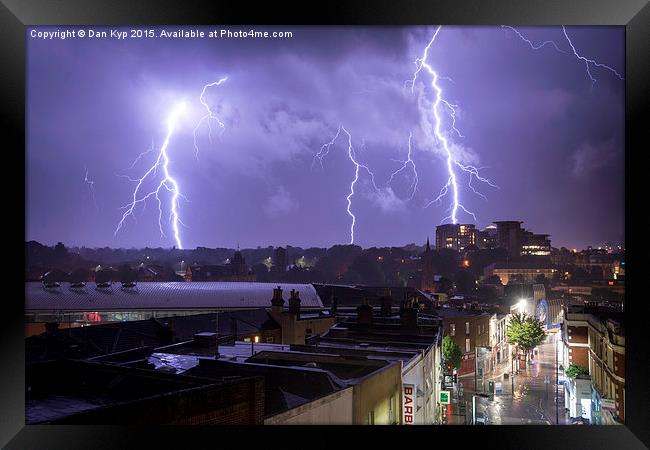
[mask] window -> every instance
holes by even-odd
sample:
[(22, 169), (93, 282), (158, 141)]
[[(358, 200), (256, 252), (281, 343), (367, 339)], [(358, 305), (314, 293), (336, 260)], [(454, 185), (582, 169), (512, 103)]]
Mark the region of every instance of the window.
[(468, 335), (470, 334), (470, 324), (469, 322), (465, 322), (465, 334)]
[(374, 425), (374, 411), (370, 411), (369, 413), (368, 420), (368, 424), (370, 425)]
[(267, 344), (268, 343), (274, 343), (274, 337), (272, 336), (268, 337), (266, 339)]
[(471, 347), (470, 340), (468, 337), (465, 342), (466, 346), (465, 344), (466, 349), (466, 353), (469, 353), (471, 351)]
[(451, 323), (453, 324), (450, 324), (450, 336), (455, 336), (455, 324)]

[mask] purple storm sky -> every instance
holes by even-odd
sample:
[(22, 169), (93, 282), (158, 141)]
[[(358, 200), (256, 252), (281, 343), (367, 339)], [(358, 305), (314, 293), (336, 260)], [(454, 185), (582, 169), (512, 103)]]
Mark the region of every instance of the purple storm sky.
[[(164, 238), (159, 233), (157, 204), (153, 197), (113, 234), (136, 185), (120, 175), (138, 178), (151, 166), (164, 139), (168, 112), (182, 98), (188, 103), (168, 146), (169, 168), (186, 199), (179, 202), (183, 248), (284, 245), (323, 246), (349, 242), (351, 218), (345, 208), (355, 168), (347, 156), (347, 136), (341, 135), (321, 164), (313, 165), (314, 155), (333, 138), (340, 124), (350, 132), (358, 160), (375, 172), (379, 193), (373, 189), (368, 174), (361, 170), (351, 205), (356, 216), (355, 243), (365, 247), (423, 242), (448, 213), (451, 197), (425, 208), (447, 181), (446, 159), (439, 144), (425, 132), (428, 110), (421, 104), (434, 98), (430, 75), (420, 72), (414, 94), (404, 82), (412, 78), (415, 64), (436, 29), (432, 27), (282, 27), (294, 34), (292, 39), (45, 39), (27, 38), (27, 238), (50, 244), (121, 247), (174, 246), (166, 194), (162, 194)], [(488, 199), (471, 192), (466, 175), (459, 179), (461, 204), (475, 213), (480, 229), (496, 220), (522, 220), (526, 228), (551, 235), (553, 245), (579, 248), (624, 239), (624, 82), (607, 69), (590, 67), (596, 83), (590, 81), (584, 62), (574, 57), (560, 27), (516, 28), (535, 44), (552, 39), (565, 54), (548, 45), (535, 51), (510, 30), (499, 27), (442, 27), (426, 61), (444, 78), (438, 82), (447, 100), (458, 105), (456, 123), (464, 138), (451, 133), (449, 115), (443, 114), (442, 128), (460, 161), (477, 166), (499, 189), (472, 180), (472, 185)], [(566, 27), (578, 53), (615, 68), (624, 77), (624, 27)], [(193, 147), (193, 128), (206, 111), (198, 100), (204, 85), (228, 77), (222, 85), (207, 89), (205, 98), (226, 125), (221, 136), (217, 126), (211, 144), (206, 126), (198, 131), (198, 160)], [(407, 158), (409, 132), (413, 134), (412, 153), (419, 175), (418, 192), (409, 201), (412, 170), (404, 170), (387, 186), (390, 175)], [(152, 146), (156, 149), (130, 167), (138, 155)], [(460, 223), (473, 223), (473, 218), (459, 210)], [(95, 195), (85, 179), (86, 169)]]

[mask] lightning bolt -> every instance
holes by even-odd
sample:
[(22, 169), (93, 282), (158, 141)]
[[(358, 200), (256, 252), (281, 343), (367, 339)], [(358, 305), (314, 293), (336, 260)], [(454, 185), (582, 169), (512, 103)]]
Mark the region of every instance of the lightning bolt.
[(534, 50), (538, 50), (542, 48), (547, 45), (553, 46), (557, 51), (562, 53), (567, 54), (567, 51), (561, 50), (555, 42), (551, 40), (544, 41), (541, 43), (536, 45), (530, 40), (523, 35), (518, 30), (513, 27), (505, 25), (501, 25), (502, 28), (512, 30), (520, 39), (529, 44), (530, 48)]
[(145, 155), (154, 151), (154, 142), (152, 137), (152, 140), (151, 145), (149, 149), (141, 153), (137, 156), (129, 167), (128, 169), (133, 169), (139, 160)]
[[(587, 58), (580, 54), (579, 54), (567, 32), (566, 27), (562, 24), (562, 30), (565, 38), (571, 48), (574, 57), (579, 60), (584, 62), (587, 75), (592, 83), (592, 87), (597, 81), (591, 73), (590, 66), (603, 68), (613, 73), (619, 80), (624, 80), (623, 76), (610, 66), (598, 62), (592, 59)], [(554, 47), (556, 51), (568, 55), (569, 53), (559, 48), (557, 44), (552, 40), (548, 40), (536, 45), (530, 39), (526, 38), (523, 34), (513, 27), (505, 25), (500, 25), (504, 29), (508, 29), (512, 31), (523, 41), (529, 44), (530, 47), (534, 50), (538, 50), (549, 44)]]
[(225, 129), (225, 125), (217, 115), (213, 111), (205, 99), (206, 90), (211, 87), (219, 86), (229, 78), (226, 76), (214, 82), (204, 85), (203, 89), (199, 98), (200, 103), (204, 106), (207, 112), (198, 122), (194, 130), (194, 139), (195, 155), (198, 160), (199, 150), (197, 140), (197, 132), (205, 120), (208, 124), (208, 134), (210, 143), (212, 143), (212, 128), (211, 121), (216, 121), (221, 130), (221, 134)]
[(352, 198), (355, 194), (355, 186), (359, 179), (359, 175), (360, 169), (364, 169), (370, 177), (374, 189), (379, 192), (380, 190), (375, 181), (375, 175), (367, 165), (358, 161), (356, 153), (352, 144), (352, 139), (351, 135), (344, 126), (340, 125), (335, 135), (330, 141), (323, 145), (314, 157), (312, 164), (312, 168), (318, 159), (322, 168), (323, 160), (329, 153), (331, 148), (339, 137), (342, 131), (347, 135), (348, 145), (347, 153), (348, 157), (355, 167), (355, 174), (350, 186), (350, 191), (346, 198), (347, 204), (346, 211), (351, 218), (350, 233), (350, 244), (354, 244), (354, 233), (356, 222), (356, 217), (352, 210)]
[[(130, 216), (135, 219), (134, 208), (139, 204), (146, 204), (147, 199), (154, 196), (157, 201), (159, 214), (158, 217), (158, 223), (161, 236), (165, 235), (163, 231), (162, 222), (162, 218), (163, 210), (160, 195), (163, 189), (171, 193), (170, 202), (170, 219), (176, 245), (179, 250), (183, 248), (180, 237), (179, 224), (184, 225), (179, 217), (178, 210), (179, 197), (185, 198), (181, 193), (178, 183), (171, 175), (169, 171), (169, 158), (167, 150), (172, 136), (175, 130), (179, 116), (185, 111), (186, 106), (185, 102), (181, 102), (172, 109), (167, 120), (167, 133), (159, 151), (156, 161), (145, 173), (141, 178), (135, 179), (127, 178), (137, 183), (132, 195), (132, 201), (120, 209), (126, 209), (121, 219), (116, 228), (114, 235), (118, 233), (123, 226), (126, 218)], [(141, 193), (141, 189), (144, 182), (148, 179), (155, 177), (159, 168), (161, 168), (163, 175), (162, 179), (154, 190), (150, 191), (145, 194)], [(141, 154), (138, 159), (143, 155)]]
[(406, 160), (397, 160), (393, 159), (392, 161), (401, 163), (403, 165), (401, 167), (392, 173), (387, 184), (390, 185), (396, 175), (405, 170), (410, 166), (413, 172), (413, 179), (409, 189), (411, 190), (411, 195), (409, 196), (409, 200), (412, 200), (418, 188), (418, 184), (419, 180), (416, 166), (412, 158), (412, 147), (411, 143), (412, 139), (412, 133), (410, 132), (408, 140), (408, 151)]
[(483, 194), (478, 193), (471, 183), (473, 178), (496, 188), (497, 186), (479, 174), (479, 168), (469, 165), (465, 165), (455, 159), (448, 137), (442, 130), (441, 104), (448, 113), (451, 119), (451, 129), (460, 137), (464, 137), (456, 127), (456, 105), (449, 102), (443, 97), (443, 89), (437, 82), (442, 79), (428, 62), (429, 51), (443, 26), (438, 26), (430, 41), (425, 48), (421, 57), (415, 60), (416, 69), (410, 82), (411, 86), (411, 92), (414, 92), (415, 83), (420, 73), (423, 69), (431, 75), (431, 86), (435, 93), (435, 98), (431, 107), (434, 121), (434, 133), (437, 140), (441, 145), (446, 155), (446, 165), (449, 176), (447, 182), (441, 189), (437, 197), (424, 207), (429, 207), (432, 203), (440, 202), (451, 190), (452, 201), (449, 209), (451, 213), (440, 222), (450, 219), (454, 224), (458, 223), (458, 213), (459, 209), (472, 216), (476, 222), (476, 215), (467, 209), (459, 200), (459, 193), (457, 169), (469, 174), (469, 187), (475, 193), (485, 198)]
[(566, 30), (565, 26), (563, 24), (562, 29), (564, 34), (573, 52), (575, 57), (585, 62), (586, 69), (587, 73), (590, 78), (592, 82), (592, 87), (596, 80), (591, 74), (590, 69), (589, 71), (590, 64), (599, 67), (606, 69), (615, 74), (621, 81), (625, 79), (615, 70), (609, 66), (604, 64), (599, 63), (593, 60), (594, 59), (589, 59), (581, 55), (577, 52), (573, 43), (569, 37)]
[(94, 181), (89, 179), (89, 172), (87, 167), (85, 167), (85, 171), (84, 182), (88, 184), (88, 186), (96, 211), (99, 211), (96, 201), (94, 185)]

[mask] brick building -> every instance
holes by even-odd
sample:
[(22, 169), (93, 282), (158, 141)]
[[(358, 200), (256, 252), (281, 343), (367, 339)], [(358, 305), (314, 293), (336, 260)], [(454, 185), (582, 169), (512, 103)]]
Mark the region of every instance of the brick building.
[(458, 374), (464, 375), (475, 372), (475, 351), (477, 347), (489, 347), (490, 343), (490, 314), (479, 310), (459, 308), (437, 308), (435, 312), (443, 321), (444, 335), (452, 338), (460, 348), (464, 355)]
[(593, 388), (591, 401), (592, 415), (592, 422), (599, 423), (623, 422), (625, 417), (625, 342), (623, 313), (606, 308), (569, 306), (565, 308), (564, 313), (563, 335), (564, 345), (564, 367), (572, 363), (588, 368)]
[(258, 425), (263, 423), (264, 399), (264, 381), (262, 377), (249, 376), (227, 381), (185, 376), (102, 363), (70, 360), (57, 360), (26, 365), (26, 424), (90, 424), (113, 425)]

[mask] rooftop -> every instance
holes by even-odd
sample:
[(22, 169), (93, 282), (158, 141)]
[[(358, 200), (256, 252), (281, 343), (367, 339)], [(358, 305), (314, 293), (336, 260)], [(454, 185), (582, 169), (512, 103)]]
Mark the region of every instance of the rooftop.
[(65, 360), (57, 360), (26, 365), (26, 422), (30, 424), (65, 420), (70, 422), (69, 418), (93, 411), (104, 410), (134, 402), (157, 398), (170, 393), (214, 386), (217, 382), (213, 380), (170, 375), (137, 368), (123, 367), (92, 362)]
[(226, 308), (268, 308), (273, 294), (273, 289), (279, 285), (286, 294), (293, 289), (299, 292), (302, 308), (322, 308), (323, 304), (312, 284), (267, 283), (251, 282), (139, 282), (134, 288), (123, 288), (120, 283), (113, 283), (111, 287), (101, 288), (92, 283), (80, 288), (74, 288), (68, 283), (62, 283), (56, 288), (46, 288), (41, 282), (27, 282), (25, 294), (25, 311), (112, 311), (176, 309), (181, 310), (200, 310)]
[(496, 262), (491, 264), (486, 267), (486, 269), (526, 269), (530, 270), (539, 269), (552, 269), (554, 268), (553, 264), (545, 260), (539, 261), (522, 261), (500, 262)]
[[(227, 311), (218, 314), (218, 326), (216, 313), (169, 317), (162, 319), (152, 319), (136, 321), (128, 321), (62, 329), (49, 333), (28, 337), (25, 342), (26, 348), (26, 360), (30, 362), (65, 357), (81, 357), (85, 358), (147, 346), (158, 347), (167, 343), (191, 340), (196, 333), (207, 332), (217, 332), (221, 338), (225, 337), (244, 336), (264, 330), (281, 328), (265, 309)], [(171, 331), (168, 335), (164, 334), (164, 328), (168, 325)]]

